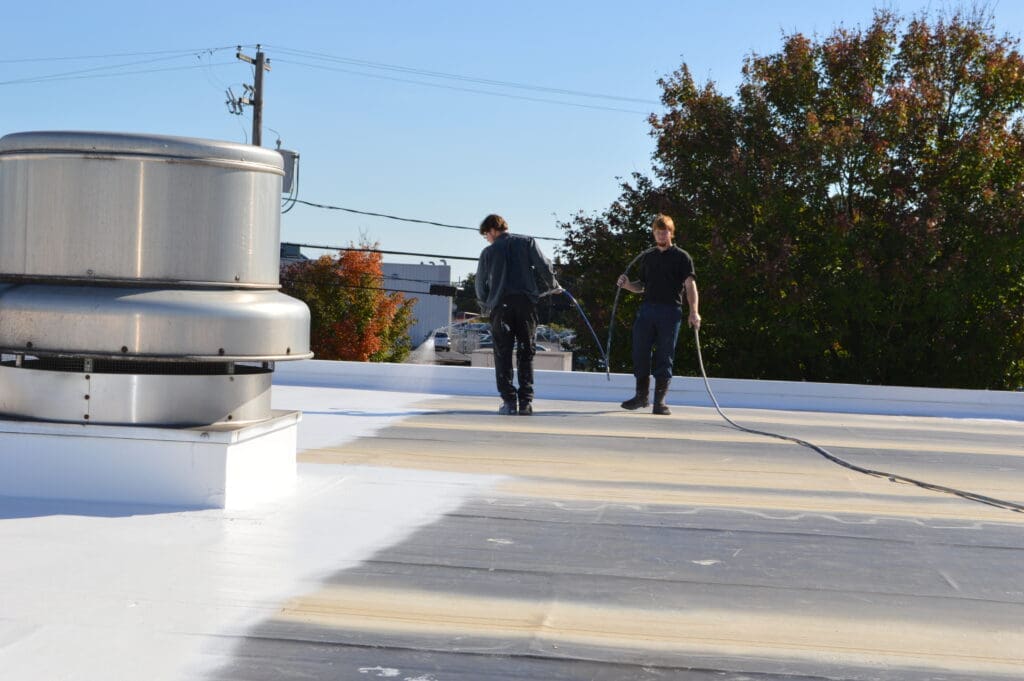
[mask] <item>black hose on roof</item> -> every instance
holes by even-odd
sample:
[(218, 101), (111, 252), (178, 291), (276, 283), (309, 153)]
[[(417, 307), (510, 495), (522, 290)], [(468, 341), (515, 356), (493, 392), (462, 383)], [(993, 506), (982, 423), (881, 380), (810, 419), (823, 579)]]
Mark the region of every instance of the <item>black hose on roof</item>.
[(812, 449), (826, 459), (838, 465), (863, 474), (886, 479), (895, 483), (911, 484), (927, 490), (955, 495), (968, 500), (1024, 514), (1024, 504), (1004, 500), (968, 491), (927, 482), (894, 473), (862, 467), (845, 460), (810, 442), (798, 438), (741, 426), (729, 418), (722, 410), (710, 386), (702, 358), (699, 334), (699, 329), (695, 328), (694, 331), (698, 360), (707, 392), (712, 401), (717, 412), (729, 425), (741, 431), (788, 441)]

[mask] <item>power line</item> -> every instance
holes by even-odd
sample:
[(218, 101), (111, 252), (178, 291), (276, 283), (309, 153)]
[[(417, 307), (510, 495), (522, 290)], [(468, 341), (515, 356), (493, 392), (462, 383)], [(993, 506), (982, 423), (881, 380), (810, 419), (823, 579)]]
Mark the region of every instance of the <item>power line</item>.
[(438, 258), (469, 261), (477, 261), (478, 257), (472, 257), (418, 253), (367, 248), (342, 247), (325, 245), (308, 244), (291, 242), (286, 242), (292, 245), (302, 248), (307, 248), (332, 251), (363, 252), (377, 253), (389, 255), (399, 255), (421, 257)]
[[(293, 202), (312, 207), (330, 210), (337, 210), (356, 214), (383, 218), (407, 222), (448, 228), (468, 231), (479, 232), (478, 228), (466, 226), (443, 223), (420, 219), (406, 218), (387, 214), (365, 211), (343, 207), (317, 203), (307, 201), (294, 198)], [(526, 235), (536, 240), (561, 241), (560, 238)], [(446, 256), (434, 256), (437, 257), (448, 257)]]
[[(194, 55), (204, 52), (212, 53), (218, 51), (229, 49), (234, 49), (238, 43), (227, 46), (172, 50), (137, 52), (127, 52), (96, 55), (59, 56), (13, 59), (0, 59), (0, 64), (48, 62), (53, 61), (73, 61), (142, 56), (147, 56), (167, 54), (176, 54), (181, 56)], [(251, 45), (244, 45), (241, 47), (251, 47)]]
[[(427, 258), (433, 258), (449, 260), (458, 260), (474, 262), (478, 261), (479, 257), (474, 257), (420, 253), (388, 250), (369, 248), (345, 247), (300, 243), (288, 241), (283, 243), (301, 248), (306, 248), (319, 250), (334, 251), (378, 253), (385, 255), (397, 255)], [(423, 280), (409, 279), (403, 279), (399, 277), (385, 277), (388, 278), (401, 279), (405, 281), (413, 281), (421, 283), (438, 283)], [(301, 264), (309, 261), (297, 260), (294, 264)], [(561, 266), (556, 264), (556, 268)]]
[(292, 64), (336, 72), (347, 73), (360, 76), (406, 83), (438, 88), (506, 98), (569, 106), (580, 108), (644, 115), (648, 115), (650, 111), (645, 111), (587, 104), (504, 93), (483, 90), (401, 78), (379, 74), (368, 73), (333, 67), (277, 58), (277, 63)]
[[(396, 281), (416, 283), (430, 285), (435, 285), (443, 283), (436, 280), (427, 280), (397, 276), (388, 274), (383, 274), (382, 279), (388, 282)], [(308, 260), (299, 260), (292, 264), (300, 265), (304, 263), (313, 262)]]
[(113, 73), (85, 75), (69, 75), (63, 76), (51, 75), (0, 82), (0, 86), (15, 84), (28, 84), (44, 82), (54, 82), (68, 80), (74, 80), (98, 78), (105, 78), (145, 74), (206, 68), (213, 66), (229, 65), (234, 62), (219, 62), (213, 63), (152, 69), (146, 69)]
[[(27, 77), (0, 82), (0, 85), (30, 84), (52, 81), (74, 80), (153, 73), (194, 68), (189, 66), (104, 73), (97, 72), (114, 70), (145, 63), (150, 63), (206, 53), (211, 55), (219, 51), (233, 49), (238, 46), (220, 46), (190, 49), (116, 53), (93, 55), (44, 57), (0, 60), (0, 64), (12, 64), (94, 60), (130, 57), (146, 57), (158, 55), (151, 59)], [(348, 64), (357, 67), (403, 73), (415, 76), (477, 84), (492, 87), (517, 89), (566, 96), (657, 105), (657, 101), (647, 99), (498, 80), (343, 57), (321, 53), (274, 46), (275, 49), (287, 54), (333, 63)], [(582, 108), (645, 115), (651, 112), (506, 93), (391, 76), (298, 61), (283, 60), (279, 58), (277, 62), (412, 84), (500, 97)], [(206, 67), (216, 65), (229, 65), (226, 63), (210, 64)]]
[(542, 86), (509, 81), (481, 78), (404, 66), (337, 56), (313, 51), (299, 50), (278, 46), (271, 46), (277, 51), (298, 56), (318, 58), (327, 61), (383, 70), (393, 71), (435, 78), (454, 80), (494, 86), (529, 90), (571, 96), (604, 99), (658, 105), (659, 101), (647, 99)]
[[(142, 53), (124, 53), (120, 55), (98, 55), (87, 57), (59, 57), (45, 58), (37, 61), (79, 61), (89, 59), (113, 58), (123, 56), (140, 56), (163, 55), (150, 58), (115, 64), (110, 64), (75, 70), (37, 76), (32, 76), (0, 82), (1, 85), (41, 82), (51, 80), (65, 80), (69, 79), (108, 76), (112, 74), (100, 74), (96, 72), (117, 70), (128, 67), (167, 61), (187, 57), (198, 57), (203, 53), (211, 55), (226, 48), (205, 48), (200, 50), (182, 51), (165, 51)], [(16, 63), (35, 60), (8, 60), (0, 63)], [(112, 75), (122, 75), (118, 73)]]
[(437, 284), (441, 282), (436, 281), (402, 277), (389, 275), (384, 275), (384, 279), (388, 281), (399, 281), (416, 283), (427, 284)]
[[(388, 288), (380, 286), (370, 286), (346, 283), (338, 281), (325, 282), (330, 287), (338, 289), (351, 289), (364, 290), (383, 291), (389, 293), (396, 293), (409, 294), (415, 296), (425, 296), (452, 297), (452, 296), (426, 291), (414, 291), (399, 289)], [(291, 284), (306, 284), (304, 283), (318, 284), (322, 282), (311, 282), (303, 279), (301, 273), (296, 277), (284, 283)], [(384, 277), (381, 279), (388, 279)]]
[(172, 56), (165, 56), (116, 64), (100, 66), (39, 76), (35, 76), (1, 82), (0, 84), (14, 84), (24, 82), (29, 82), (52, 79), (61, 79), (65, 77), (97, 72), (98, 71), (108, 71), (127, 67), (166, 61), (180, 58), (181, 54), (176, 54)]

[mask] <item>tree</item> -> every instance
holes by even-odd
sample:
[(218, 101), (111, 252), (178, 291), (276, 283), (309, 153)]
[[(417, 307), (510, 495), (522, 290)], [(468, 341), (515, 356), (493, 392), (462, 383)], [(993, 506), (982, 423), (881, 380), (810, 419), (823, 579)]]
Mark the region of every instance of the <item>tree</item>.
[(475, 285), (475, 273), (470, 273), (466, 277), (460, 284), (456, 290), (456, 294), (454, 298), (455, 307), (458, 312), (467, 313), (480, 314), (480, 308), (476, 298)]
[(311, 311), (311, 348), (317, 357), (323, 359), (359, 361), (400, 362), (407, 357), (411, 349), (409, 329), (413, 322), (412, 309), (416, 298), (406, 299), (401, 293), (385, 291), (382, 286), (381, 254), (367, 250), (377, 246), (363, 243), (357, 248), (341, 251), (337, 258), (326, 254), (315, 260), (296, 263), (283, 270), (281, 281), (283, 292), (305, 302)]
[[(1024, 210), (1024, 64), (1016, 38), (995, 36), (990, 20), (978, 14), (922, 15), (907, 22), (880, 10), (865, 30), (838, 29), (819, 42), (798, 34), (784, 36), (780, 53), (747, 58), (736, 98), (723, 97), (711, 82), (698, 87), (685, 65), (661, 82), (666, 113), (649, 118), (656, 145), (653, 178), (634, 174), (617, 202), (600, 215), (577, 215), (565, 228), (564, 257), (575, 278), (589, 280), (590, 310), (611, 309), (614, 278), (625, 266), (623, 253), (637, 253), (650, 244), (649, 225), (656, 211), (676, 217), (677, 239), (695, 258), (707, 322), (701, 333), (708, 369), (718, 376), (1010, 389), (1024, 385), (1024, 244), (1019, 230)], [(637, 300), (624, 293), (615, 329), (612, 364), (617, 371), (629, 367), (627, 336)], [(693, 366), (690, 344), (680, 344), (677, 367)]]

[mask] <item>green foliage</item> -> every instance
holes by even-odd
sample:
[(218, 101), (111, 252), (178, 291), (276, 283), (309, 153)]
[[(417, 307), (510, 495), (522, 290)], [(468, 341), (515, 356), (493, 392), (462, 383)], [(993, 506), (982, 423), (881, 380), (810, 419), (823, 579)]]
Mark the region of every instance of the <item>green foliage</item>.
[[(607, 329), (617, 276), (633, 256), (652, 243), (648, 225), (659, 210), (676, 217), (676, 242), (694, 256), (705, 322), (701, 335), (706, 365), (715, 376), (1009, 389), (1024, 385), (1024, 245), (1020, 231), (1024, 207), (1024, 65), (1016, 38), (996, 36), (989, 20), (979, 14), (923, 15), (906, 22), (881, 10), (865, 30), (838, 29), (816, 42), (799, 34), (785, 36), (778, 54), (748, 57), (735, 99), (718, 94), (712, 82), (698, 87), (685, 65), (661, 82), (666, 113), (649, 119), (656, 142), (654, 176), (632, 176), (618, 201), (599, 216), (578, 215), (565, 226), (563, 277), (575, 277), (581, 303), (596, 314), (595, 327)], [(614, 334), (612, 368), (629, 371), (629, 330), (638, 297), (622, 292)], [(680, 343), (677, 370), (696, 369), (690, 343)]]
[(480, 310), (475, 291), (475, 273), (469, 273), (457, 289), (454, 299), (455, 308), (457, 312), (472, 313), (480, 314)]

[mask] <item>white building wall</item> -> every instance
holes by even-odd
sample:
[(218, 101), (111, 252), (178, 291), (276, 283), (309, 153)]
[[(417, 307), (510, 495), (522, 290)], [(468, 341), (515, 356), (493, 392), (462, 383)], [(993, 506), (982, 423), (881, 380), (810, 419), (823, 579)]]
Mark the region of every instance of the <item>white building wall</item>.
[(382, 263), (383, 287), (392, 291), (402, 291), (407, 298), (414, 297), (418, 299), (413, 309), (414, 323), (410, 329), (410, 335), (413, 349), (417, 347), (427, 339), (435, 329), (449, 325), (451, 321), (452, 298), (447, 296), (429, 295), (430, 284), (451, 285), (451, 267), (446, 265), (389, 263)]

